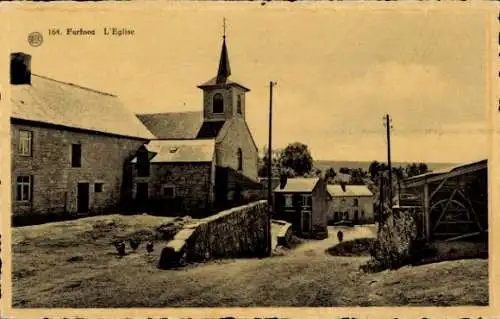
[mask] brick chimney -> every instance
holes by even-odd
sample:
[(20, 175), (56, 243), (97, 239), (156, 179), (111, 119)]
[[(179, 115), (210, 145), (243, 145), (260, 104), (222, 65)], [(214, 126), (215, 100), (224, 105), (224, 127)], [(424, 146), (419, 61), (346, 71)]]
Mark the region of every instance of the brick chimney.
[(285, 174), (281, 174), (280, 177), (280, 189), (284, 189), (287, 183), (287, 175)]
[(31, 55), (20, 52), (15, 53), (11, 53), (10, 72), (10, 83), (16, 85), (31, 84)]

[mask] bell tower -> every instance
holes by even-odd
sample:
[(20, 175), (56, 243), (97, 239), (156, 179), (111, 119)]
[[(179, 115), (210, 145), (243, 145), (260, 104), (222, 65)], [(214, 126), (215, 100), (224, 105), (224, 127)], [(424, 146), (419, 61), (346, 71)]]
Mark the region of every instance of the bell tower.
[(203, 90), (203, 99), (204, 121), (225, 121), (231, 118), (238, 116), (245, 118), (245, 94), (251, 90), (231, 80), (230, 81), (231, 71), (227, 46), (226, 41), (226, 21), (224, 18), (224, 29), (223, 38), (218, 70), (216, 76), (198, 87)]

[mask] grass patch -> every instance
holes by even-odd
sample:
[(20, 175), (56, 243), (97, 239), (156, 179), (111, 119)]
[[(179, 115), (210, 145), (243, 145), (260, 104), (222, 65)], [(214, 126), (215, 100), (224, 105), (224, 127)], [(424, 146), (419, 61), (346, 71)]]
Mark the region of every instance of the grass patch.
[(334, 256), (370, 256), (370, 252), (376, 240), (375, 238), (360, 238), (348, 241), (344, 241), (334, 246), (327, 249), (326, 252), (331, 255)]

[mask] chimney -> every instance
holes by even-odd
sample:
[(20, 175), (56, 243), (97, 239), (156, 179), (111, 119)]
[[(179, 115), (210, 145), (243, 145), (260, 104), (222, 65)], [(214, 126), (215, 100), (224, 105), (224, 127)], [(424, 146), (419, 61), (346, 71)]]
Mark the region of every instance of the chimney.
[(287, 175), (285, 174), (281, 174), (280, 179), (280, 189), (284, 189), (287, 183)]
[(343, 180), (340, 184), (341, 188), (343, 192), (346, 192), (346, 184)]
[(24, 84), (31, 84), (31, 55), (24, 53), (18, 52), (16, 53), (11, 53), (10, 76), (10, 83), (15, 85)]

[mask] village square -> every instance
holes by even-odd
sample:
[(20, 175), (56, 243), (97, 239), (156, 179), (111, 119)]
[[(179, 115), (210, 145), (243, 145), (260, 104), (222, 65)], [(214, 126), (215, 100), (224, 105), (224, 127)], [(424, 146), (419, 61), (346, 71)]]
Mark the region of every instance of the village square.
[[(281, 130), (273, 130), (273, 104), (285, 98), (273, 78), (264, 84), (269, 104), (257, 106), (262, 109), (260, 121), (268, 130), (258, 142), (247, 118), (253, 88), (237, 80), (240, 70), (234, 67), (233, 61), (251, 59), (243, 54), (232, 55), (225, 29), (211, 47), (219, 59), (210, 62), (212, 76), (192, 84), (199, 89), (199, 110), (154, 112), (139, 108), (135, 113), (116, 95), (37, 72), (42, 62), (35, 51), (11, 51), (11, 117), (12, 295), (14, 308), (70, 308), (314, 306), (457, 306), (488, 305), (488, 163), (486, 157), (466, 162), (443, 162), (415, 160), (392, 160), (392, 129), (398, 130), (398, 122), (388, 113), (380, 113), (380, 129), (374, 133), (384, 141), (383, 157), (370, 160), (316, 159), (313, 155), (320, 149), (294, 137), (283, 144)], [(306, 132), (317, 118), (294, 128)]]

